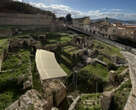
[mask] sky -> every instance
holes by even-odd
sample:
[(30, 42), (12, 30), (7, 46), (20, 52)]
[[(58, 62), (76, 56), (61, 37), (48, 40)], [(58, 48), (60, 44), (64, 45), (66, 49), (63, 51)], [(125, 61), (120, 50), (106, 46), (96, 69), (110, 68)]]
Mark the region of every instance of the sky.
[(81, 17), (88, 16), (92, 19), (106, 18), (105, 17), (120, 19), (125, 20), (136, 20), (136, 0), (19, 0), (17, 1), (22, 1), (30, 4), (34, 6), (42, 9), (51, 11), (56, 14), (57, 17), (66, 16), (66, 14), (71, 13), (72, 15), (72, 17), (77, 18)]

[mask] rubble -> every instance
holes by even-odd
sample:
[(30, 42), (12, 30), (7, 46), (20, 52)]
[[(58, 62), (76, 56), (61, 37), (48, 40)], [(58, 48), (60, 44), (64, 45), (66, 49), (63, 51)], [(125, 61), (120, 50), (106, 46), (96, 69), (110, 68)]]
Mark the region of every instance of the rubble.
[(48, 103), (41, 95), (39, 92), (33, 89), (28, 91), (23, 95), (16, 101), (15, 102), (5, 109), (6, 110), (51, 110), (51, 108), (49, 108)]
[(53, 80), (49, 80), (42, 83), (44, 84), (42, 84), (44, 89), (45, 96), (47, 99), (47, 100), (50, 104), (50, 105), (54, 106), (52, 105), (57, 106), (59, 106), (65, 98), (66, 96), (66, 89), (65, 85), (60, 81), (62, 80), (56, 79), (51, 79)]

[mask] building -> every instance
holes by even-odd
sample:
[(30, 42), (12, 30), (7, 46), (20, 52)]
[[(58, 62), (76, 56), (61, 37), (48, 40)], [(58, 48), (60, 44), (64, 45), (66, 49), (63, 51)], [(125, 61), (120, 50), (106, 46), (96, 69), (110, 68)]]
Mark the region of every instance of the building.
[(82, 29), (85, 31), (90, 32), (90, 26), (91, 22), (90, 17), (82, 17), (84, 18), (79, 18), (73, 19), (73, 26), (77, 28)]

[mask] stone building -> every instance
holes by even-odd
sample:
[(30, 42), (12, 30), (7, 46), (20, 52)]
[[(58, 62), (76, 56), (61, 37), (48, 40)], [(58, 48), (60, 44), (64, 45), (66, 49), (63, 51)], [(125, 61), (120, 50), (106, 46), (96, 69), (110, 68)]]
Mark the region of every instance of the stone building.
[(126, 25), (117, 25), (113, 24), (113, 26), (109, 27), (108, 31), (108, 35), (113, 37), (111, 38), (114, 39), (120, 38), (126, 40), (124, 39), (129, 40), (127, 39), (131, 40), (135, 40), (136, 38), (136, 27), (131, 26), (133, 27), (130, 26), (130, 27)]
[(98, 34), (99, 33), (105, 35), (107, 35), (108, 28), (112, 25), (108, 22), (104, 21), (97, 21), (99, 22), (91, 23), (91, 32), (94, 34)]
[(85, 31), (90, 32), (90, 24), (91, 22), (90, 17), (83, 17), (85, 18), (81, 18), (73, 19), (73, 26), (84, 30)]
[(136, 39), (136, 26), (126, 25), (125, 25), (121, 23), (110, 23), (106, 21), (97, 21), (99, 22), (91, 23), (91, 33), (96, 34), (100, 34), (103, 36), (101, 37), (107, 38), (113, 40), (121, 39), (133, 41)]

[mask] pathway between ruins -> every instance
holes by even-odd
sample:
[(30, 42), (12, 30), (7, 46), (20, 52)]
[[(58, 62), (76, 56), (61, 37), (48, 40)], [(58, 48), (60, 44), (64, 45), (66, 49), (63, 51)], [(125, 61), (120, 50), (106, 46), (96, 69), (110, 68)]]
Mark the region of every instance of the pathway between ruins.
[(122, 52), (123, 56), (124, 55), (128, 62), (129, 66), (129, 71), (131, 72), (129, 72), (132, 85), (132, 89), (126, 104), (124, 110), (135, 110), (136, 108), (136, 55), (133, 54), (128, 52)]

